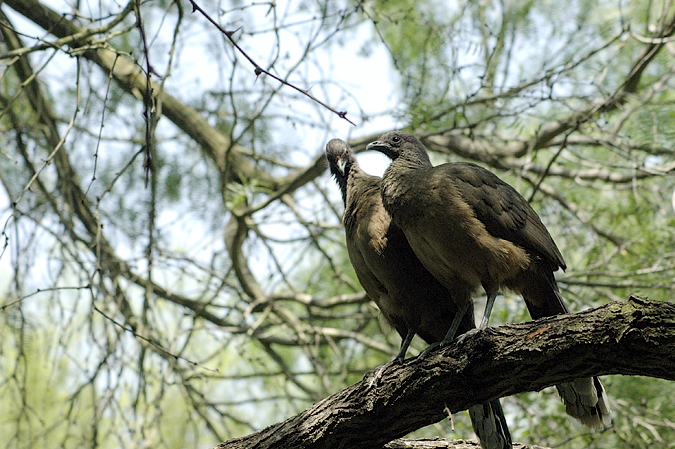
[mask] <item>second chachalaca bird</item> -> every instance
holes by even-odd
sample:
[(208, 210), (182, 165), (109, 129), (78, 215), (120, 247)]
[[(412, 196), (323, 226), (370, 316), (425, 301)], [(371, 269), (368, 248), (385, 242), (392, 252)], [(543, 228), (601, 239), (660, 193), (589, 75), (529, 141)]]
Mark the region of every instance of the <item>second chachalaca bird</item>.
[[(326, 145), (326, 156), (330, 170), (340, 189), (345, 209), (343, 217), (348, 253), (358, 279), (368, 295), (377, 305), (386, 321), (398, 332), (402, 339), (400, 351), (394, 360), (402, 361), (414, 336), (418, 334), (428, 343), (441, 341), (446, 335), (451, 323), (458, 315), (458, 309), (448, 290), (429, 273), (416, 257), (401, 229), (392, 223), (389, 215), (383, 207), (380, 190), (381, 178), (370, 175), (361, 170), (352, 149), (343, 140), (333, 139)], [(473, 426), (483, 448), (492, 449), (511, 448), (511, 438), (500, 403), (498, 399), (485, 404), (473, 406), (469, 410)], [(464, 333), (475, 327), (472, 305), (468, 312), (459, 317), (458, 329)]]
[[(560, 314), (568, 313), (555, 280), (554, 271), (567, 268), (563, 258), (546, 228), (528, 202), (513, 188), (491, 172), (475, 164), (460, 162), (432, 166), (425, 148), (416, 137), (401, 131), (384, 133), (377, 141), (368, 144), (367, 149), (380, 151), (392, 160), (383, 177), (381, 188), (383, 204), (395, 223), (402, 229), (415, 253), (427, 270), (450, 291), (460, 311), (472, 309), (472, 293), (482, 286), (488, 297), (480, 329), (487, 327), (493, 304), (499, 291), (505, 287), (522, 295), (533, 319)], [(611, 425), (611, 412), (604, 388), (597, 376), (557, 385), (558, 391), (566, 406), (567, 413), (591, 428)], [(449, 344), (460, 330), (456, 316), (449, 331), (439, 345)]]

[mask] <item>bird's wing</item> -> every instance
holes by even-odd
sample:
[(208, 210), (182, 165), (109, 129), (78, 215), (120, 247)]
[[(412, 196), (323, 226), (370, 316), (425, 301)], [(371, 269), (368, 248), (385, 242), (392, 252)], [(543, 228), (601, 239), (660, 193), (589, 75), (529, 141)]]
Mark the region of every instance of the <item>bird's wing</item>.
[(452, 180), (464, 201), (471, 206), (477, 218), (483, 223), (490, 234), (515, 243), (530, 251), (535, 251), (547, 259), (554, 265), (554, 269), (560, 267), (565, 269), (566, 265), (556, 245), (537, 214), (530, 205), (515, 189), (491, 172), (477, 165), (470, 163), (452, 163), (443, 165), (444, 169), (440, 173)]

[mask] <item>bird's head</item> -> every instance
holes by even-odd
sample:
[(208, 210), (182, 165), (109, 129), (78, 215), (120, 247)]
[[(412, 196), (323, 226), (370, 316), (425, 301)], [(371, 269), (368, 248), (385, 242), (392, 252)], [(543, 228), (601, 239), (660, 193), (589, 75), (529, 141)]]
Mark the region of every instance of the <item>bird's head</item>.
[(384, 154), (394, 161), (401, 160), (415, 166), (432, 166), (424, 146), (417, 138), (410, 134), (402, 131), (391, 131), (382, 135), (378, 140), (367, 145), (366, 149), (378, 151)]
[(356, 162), (355, 155), (347, 143), (339, 139), (333, 139), (327, 143), (325, 153), (329, 166), (330, 171), (340, 188), (344, 201), (346, 193), (347, 181), (351, 169)]
[(333, 139), (327, 143), (325, 153), (331, 173), (337, 178), (346, 178), (350, 169), (354, 159), (354, 155), (351, 149), (347, 144), (347, 143), (339, 139)]

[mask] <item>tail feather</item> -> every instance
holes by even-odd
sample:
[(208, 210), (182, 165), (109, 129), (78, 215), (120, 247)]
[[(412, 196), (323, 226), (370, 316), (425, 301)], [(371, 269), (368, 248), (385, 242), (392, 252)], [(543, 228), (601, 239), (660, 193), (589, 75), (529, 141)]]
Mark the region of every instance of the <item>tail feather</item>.
[(541, 267), (535, 266), (527, 275), (527, 280), (525, 284), (516, 288), (522, 295), (531, 316), (535, 320), (540, 318), (569, 313), (561, 295), (552, 272), (547, 272)]
[(479, 439), (482, 449), (512, 449), (512, 440), (499, 399), (496, 399), (491, 402), (477, 405), (470, 407), (468, 411), (471, 419), (473, 428)]
[[(607, 395), (601, 381), (596, 377), (578, 379), (555, 386), (565, 405), (567, 414), (578, 420), (584, 425), (592, 428), (607, 427), (611, 426), (611, 411)], [(520, 291), (526, 303), (529, 312), (533, 319), (562, 314), (569, 313), (558, 288), (552, 271), (540, 263), (534, 265), (528, 275), (527, 282), (520, 286)]]
[(566, 407), (567, 414), (578, 420), (584, 425), (592, 428), (611, 427), (611, 411), (607, 395), (601, 381), (596, 377), (591, 378), (575, 379), (574, 381), (556, 385), (558, 392)]

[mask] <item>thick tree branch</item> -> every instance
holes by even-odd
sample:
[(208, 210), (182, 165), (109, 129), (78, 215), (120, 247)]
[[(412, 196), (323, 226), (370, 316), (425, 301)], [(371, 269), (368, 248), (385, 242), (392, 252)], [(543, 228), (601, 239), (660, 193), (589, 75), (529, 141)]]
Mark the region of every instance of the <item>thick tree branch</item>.
[(446, 409), (454, 413), (493, 399), (529, 391), (537, 391), (549, 386), (582, 377), (613, 374), (648, 376), (675, 381), (675, 305), (632, 296), (628, 301), (610, 303), (601, 307), (577, 313), (488, 329), (460, 344), (456, 344), (430, 355), (425, 359), (411, 359), (401, 365), (390, 363), (370, 372), (358, 383), (324, 399), (300, 414), (251, 435), (219, 444), (218, 449), (287, 447), (302, 448), (334, 447), (365, 448), (378, 448), (419, 428), (441, 421), (447, 417)]
[[(480, 445), (478, 441), (468, 440), (449, 440), (437, 438), (433, 439), (426, 438), (424, 439), (413, 440), (407, 439), (398, 439), (389, 443), (384, 446), (385, 449), (480, 449)], [(519, 443), (513, 443), (513, 449), (548, 449), (540, 446), (526, 445)]]

